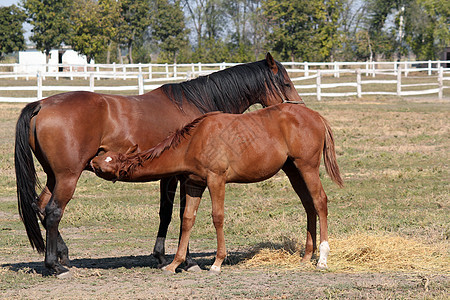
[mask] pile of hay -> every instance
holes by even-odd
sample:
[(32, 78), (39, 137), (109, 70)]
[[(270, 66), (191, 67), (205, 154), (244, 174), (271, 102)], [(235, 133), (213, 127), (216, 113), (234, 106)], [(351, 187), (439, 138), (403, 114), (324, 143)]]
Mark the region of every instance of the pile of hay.
[[(331, 250), (328, 260), (329, 271), (338, 272), (391, 272), (395, 271), (410, 272), (438, 272), (450, 274), (450, 265), (449, 250), (447, 246), (443, 244), (439, 246), (426, 245), (418, 241), (409, 239), (394, 235), (376, 235), (356, 234), (343, 239), (329, 239)], [(312, 263), (301, 264), (301, 248), (294, 252), (283, 249), (276, 249), (264, 248), (257, 251), (255, 255), (242, 263), (243, 267), (251, 268), (270, 267), (276, 267), (289, 270), (291, 269), (300, 270), (313, 270), (316, 262)]]

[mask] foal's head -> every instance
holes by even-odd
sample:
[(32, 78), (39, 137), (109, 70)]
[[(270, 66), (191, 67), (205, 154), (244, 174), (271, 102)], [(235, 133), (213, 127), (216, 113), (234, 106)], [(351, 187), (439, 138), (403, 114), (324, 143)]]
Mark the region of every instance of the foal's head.
[(96, 175), (104, 179), (109, 180), (114, 182), (118, 180), (129, 179), (132, 171), (132, 167), (141, 162), (139, 157), (136, 154), (137, 146), (133, 146), (124, 154), (117, 152), (109, 151), (92, 159), (90, 164)]

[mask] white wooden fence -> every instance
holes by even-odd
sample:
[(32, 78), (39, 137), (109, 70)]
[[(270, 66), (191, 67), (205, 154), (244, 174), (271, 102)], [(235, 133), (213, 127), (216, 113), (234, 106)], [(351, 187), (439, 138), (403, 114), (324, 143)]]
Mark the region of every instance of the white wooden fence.
[[(319, 101), (324, 97), (356, 96), (360, 98), (364, 95), (384, 95), (407, 96), (413, 95), (436, 94), (441, 100), (445, 89), (450, 87), (444, 84), (450, 77), (444, 76), (450, 73), (450, 61), (421, 61), (417, 62), (347, 62), (321, 63), (283, 63), (301, 96), (316, 96)], [(58, 72), (39, 72), (35, 74), (13, 72), (18, 64), (0, 64), (0, 69), (9, 69), (13, 71), (0, 72), (0, 78), (36, 80), (36, 85), (20, 86), (0, 86), (0, 91), (36, 91), (36, 97), (0, 97), (0, 101), (7, 102), (28, 102), (41, 99), (44, 91), (75, 91), (79, 90), (98, 91), (126, 91), (133, 90), (140, 94), (158, 88), (162, 83), (171, 82), (178, 82), (214, 72), (237, 64), (230, 63), (206, 64), (196, 63), (198, 64), (180, 64), (174, 65), (164, 64), (104, 65), (100, 64), (92, 65), (68, 65), (62, 64), (41, 66), (44, 70), (53, 69), (62, 70)], [(43, 81), (47, 78), (54, 78), (58, 80), (62, 77), (71, 79), (78, 78), (89, 79), (89, 86), (56, 86), (44, 85)], [(114, 86), (95, 85), (95, 80), (106, 79), (136, 79), (136, 85)], [(363, 87), (367, 85), (396, 85), (396, 91), (394, 92), (383, 89), (376, 91), (366, 91)], [(402, 84), (402, 77), (406, 78), (413, 72), (421, 75), (413, 78), (424, 78), (424, 83)], [(323, 78), (331, 76), (339, 79), (342, 74), (346, 74), (346, 78), (350, 78), (351, 82), (323, 83)], [(352, 90), (344, 92), (324, 92), (325, 89), (334, 89), (342, 87)], [(384, 80), (368, 79), (377, 75), (392, 76), (392, 80)], [(405, 90), (409, 88), (423, 86), (434, 87), (424, 90)], [(429, 82), (433, 78), (437, 79), (433, 82)], [(309, 80), (309, 84), (302, 83)]]

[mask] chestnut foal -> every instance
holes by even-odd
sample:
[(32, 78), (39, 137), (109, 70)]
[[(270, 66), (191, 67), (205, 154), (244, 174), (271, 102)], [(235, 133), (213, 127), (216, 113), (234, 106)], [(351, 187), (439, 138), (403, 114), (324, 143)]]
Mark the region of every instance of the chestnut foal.
[(176, 269), (185, 259), (189, 239), (203, 191), (208, 186), (212, 202), (212, 216), (217, 235), (217, 251), (215, 261), (210, 271), (218, 274), (226, 254), (223, 226), (224, 222), (224, 208), (225, 186), (226, 182), (248, 183), (261, 181), (270, 178), (283, 168), (296, 192), (301, 199), (308, 215), (306, 251), (303, 260), (310, 260), (316, 248), (316, 214), (319, 218), (320, 230), (320, 256), (317, 267), (321, 269), (327, 269), (327, 258), (329, 251), (327, 227), (327, 198), (318, 175), (322, 152), (326, 170), (334, 182), (342, 187), (343, 183), (336, 159), (333, 136), (329, 124), (320, 114), (302, 105), (283, 103), (246, 114), (238, 115), (219, 113), (210, 113), (198, 118), (168, 137), (156, 146), (147, 151), (138, 153), (136, 144), (125, 154), (110, 151), (93, 159), (91, 165), (97, 175), (107, 180), (136, 181), (147, 181), (184, 173), (191, 182), (187, 187), (187, 203), (183, 218), (182, 234), (178, 249), (173, 262), (164, 268), (166, 272), (174, 273)]

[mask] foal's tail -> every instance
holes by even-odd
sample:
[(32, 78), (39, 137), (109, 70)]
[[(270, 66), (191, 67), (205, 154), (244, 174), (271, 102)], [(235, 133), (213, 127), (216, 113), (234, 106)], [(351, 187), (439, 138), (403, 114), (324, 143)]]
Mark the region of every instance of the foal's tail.
[(324, 145), (323, 152), (325, 167), (326, 171), (334, 182), (341, 187), (343, 187), (343, 180), (340, 174), (339, 166), (338, 166), (336, 158), (334, 139), (332, 131), (330, 126), (326, 119), (320, 116), (322, 120), (325, 127), (325, 141)]
[(32, 152), (29, 144), (30, 128), (30, 119), (40, 111), (40, 102), (34, 102), (27, 105), (22, 111), (16, 125), (15, 152), (15, 167), (19, 214), (25, 226), (29, 241), (36, 250), (41, 253), (45, 251), (45, 244), (40, 229), (36, 213), (33, 207), (34, 202), (37, 198), (36, 187), (38, 183), (38, 179), (34, 165)]

